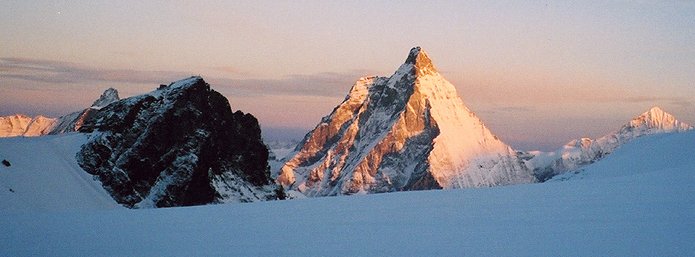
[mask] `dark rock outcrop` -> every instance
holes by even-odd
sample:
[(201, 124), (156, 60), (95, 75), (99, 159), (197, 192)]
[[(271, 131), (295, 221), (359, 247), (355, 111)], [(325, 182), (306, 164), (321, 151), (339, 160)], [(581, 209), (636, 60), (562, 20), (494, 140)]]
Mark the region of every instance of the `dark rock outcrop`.
[(270, 180), (267, 163), (268, 151), (261, 139), (259, 123), (252, 115), (232, 111), (226, 98), (214, 90), (200, 77), (191, 77), (160, 88), (150, 93), (121, 100), (98, 110), (83, 123), (79, 131), (93, 134), (77, 155), (78, 162), (83, 169), (99, 178), (105, 187), (120, 204), (134, 208), (185, 206), (227, 202), (244, 202), (275, 199), (275, 186)]

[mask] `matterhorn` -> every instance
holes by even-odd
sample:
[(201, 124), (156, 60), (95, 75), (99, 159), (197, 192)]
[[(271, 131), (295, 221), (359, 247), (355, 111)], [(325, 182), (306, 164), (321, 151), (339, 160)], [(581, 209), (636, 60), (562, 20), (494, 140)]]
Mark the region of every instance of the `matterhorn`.
[(319, 196), (416, 190), (482, 187), (536, 182), (535, 178), (513, 149), (493, 134), (474, 113), (466, 107), (453, 86), (437, 70), (425, 51), (416, 46), (410, 52), (404, 64), (390, 77), (364, 77), (357, 80), (344, 100), (310, 132), (304, 138), (277, 173), (276, 181), (287, 189), (300, 191), (308, 196)]

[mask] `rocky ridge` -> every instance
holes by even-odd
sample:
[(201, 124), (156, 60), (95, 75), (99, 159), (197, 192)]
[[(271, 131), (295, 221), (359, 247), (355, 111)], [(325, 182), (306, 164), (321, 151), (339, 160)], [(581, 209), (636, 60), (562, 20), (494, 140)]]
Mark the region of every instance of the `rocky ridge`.
[(275, 187), (270, 180), (268, 170), (268, 151), (261, 140), (259, 122), (251, 115), (232, 111), (226, 98), (214, 90), (200, 77), (191, 77), (162, 87), (150, 93), (121, 100), (99, 109), (83, 123), (78, 131), (93, 134), (77, 155), (78, 164), (86, 171), (96, 176), (117, 201), (125, 206), (138, 208), (183, 206), (230, 202), (245, 202), (275, 199)]
[(310, 196), (315, 196), (449, 188), (480, 187), (534, 182), (535, 179), (513, 150), (491, 133), (478, 117), (465, 106), (453, 86), (439, 74), (426, 52), (419, 47), (415, 47), (410, 52), (404, 64), (390, 77), (362, 77), (354, 84), (343, 102), (339, 105), (312, 130), (278, 172), (277, 182), (287, 188), (300, 191)]

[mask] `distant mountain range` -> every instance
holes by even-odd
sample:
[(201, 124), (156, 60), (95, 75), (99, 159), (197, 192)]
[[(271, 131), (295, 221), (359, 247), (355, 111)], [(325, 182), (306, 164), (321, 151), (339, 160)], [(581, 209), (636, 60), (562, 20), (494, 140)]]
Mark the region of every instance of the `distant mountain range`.
[(116, 89), (109, 88), (88, 108), (81, 111), (75, 112), (56, 118), (50, 118), (42, 116), (30, 117), (19, 114), (11, 116), (0, 117), (0, 137), (28, 136), (27, 137), (47, 135), (48, 134), (58, 134), (78, 131), (84, 122), (96, 111), (120, 99)]
[[(66, 143), (80, 142), (79, 152), (63, 154), (51, 140), (26, 138), (27, 143), (44, 142), (38, 147), (55, 149), (47, 152), (35, 151), (44, 154), (30, 155), (22, 158), (35, 158), (36, 163), (54, 164), (49, 166), (19, 165), (12, 166), (13, 170), (24, 170), (16, 174), (30, 180), (32, 175), (40, 175), (45, 169), (62, 168), (49, 174), (60, 177), (74, 177), (76, 168), (91, 175), (116, 202), (126, 207), (137, 208), (182, 206), (232, 202), (246, 202), (277, 199), (276, 188), (270, 177), (268, 167), (268, 150), (261, 140), (260, 127), (253, 115), (232, 111), (226, 98), (214, 90), (200, 77), (191, 77), (159, 88), (149, 93), (119, 100), (116, 90), (108, 89), (90, 108), (55, 119), (45, 118), (33, 118), (17, 115), (2, 119), (8, 136), (66, 135)], [(65, 156), (72, 156), (67, 161), (76, 165), (63, 165)], [(73, 136), (74, 132), (87, 135), (86, 139)], [(36, 190), (42, 190), (46, 187), (36, 186)], [(40, 125), (36, 120), (40, 120), (41, 130), (35, 129)]]
[[(9, 189), (26, 186), (27, 190), (54, 190), (51, 185), (31, 187), (23, 183), (47, 169), (59, 169), (51, 175), (62, 178), (91, 176), (98, 184), (92, 185), (90, 181), (77, 183), (84, 186), (79, 192), (92, 192), (96, 195), (110, 195), (116, 203), (129, 208), (171, 207), (218, 203), (259, 201), (310, 196), (326, 196), (420, 190), (485, 187), (542, 182), (560, 174), (580, 169), (609, 155), (622, 145), (643, 136), (692, 130), (691, 126), (656, 107), (634, 118), (615, 132), (597, 139), (582, 138), (574, 140), (554, 152), (517, 152), (495, 136), (463, 102), (452, 85), (439, 73), (426, 52), (419, 47), (411, 49), (404, 63), (389, 77), (368, 76), (357, 80), (343, 101), (294, 147), (276, 142), (270, 145), (279, 149), (271, 155), (261, 138), (260, 127), (255, 117), (240, 111), (232, 112), (228, 100), (209, 86), (201, 77), (191, 77), (166, 85), (146, 94), (120, 99), (116, 89), (108, 89), (89, 108), (57, 118), (19, 116), (0, 117), (0, 137), (21, 137), (12, 139), (0, 139), (0, 143), (14, 149), (41, 148), (34, 154), (7, 155), (18, 160), (10, 169), (19, 170), (6, 185)], [(54, 139), (28, 138), (45, 135), (56, 135)], [(100, 198), (92, 202), (109, 205)], [(46, 204), (56, 200), (45, 198)]]
[(631, 141), (639, 137), (656, 134), (684, 132), (693, 129), (692, 126), (677, 119), (672, 115), (665, 112), (659, 107), (654, 107), (634, 118), (615, 132), (606, 135), (597, 139), (583, 138), (573, 140), (554, 152), (529, 152), (527, 156), (527, 166), (534, 171), (534, 175), (542, 182), (557, 175), (568, 171), (575, 170), (599, 160), (611, 153), (622, 145)]
[(277, 173), (277, 182), (288, 189), (299, 191), (309, 196), (316, 196), (452, 188), (481, 187), (526, 183), (542, 182), (556, 175), (583, 167), (599, 160), (623, 144), (643, 135), (688, 131), (694, 128), (657, 107), (653, 108), (630, 121), (616, 132), (595, 140), (585, 138), (574, 140), (555, 152), (516, 152), (491, 132), (475, 114), (466, 107), (454, 88), (436, 69), (426, 52), (417, 46), (411, 50), (404, 64), (390, 77), (362, 77), (354, 84), (344, 101), (340, 104), (313, 129), (286, 159)]

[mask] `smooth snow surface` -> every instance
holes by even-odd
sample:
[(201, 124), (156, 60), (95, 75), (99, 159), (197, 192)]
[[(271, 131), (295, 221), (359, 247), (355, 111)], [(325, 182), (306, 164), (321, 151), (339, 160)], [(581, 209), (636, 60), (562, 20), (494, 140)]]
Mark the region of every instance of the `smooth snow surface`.
[(78, 166), (75, 156), (81, 146), (87, 139), (87, 135), (83, 134), (72, 133), (63, 135), (26, 138), (22, 137), (10, 138), (0, 138), (0, 160), (7, 160), (12, 166), (0, 165), (0, 211), (68, 210), (83, 209), (87, 210), (121, 208), (93, 177)]
[(16, 213), (0, 211), (0, 256), (691, 256), (695, 251), (695, 159), (692, 154), (695, 132), (645, 137), (632, 141), (597, 163), (588, 166), (577, 174), (567, 174), (563, 181), (490, 188), (427, 191), (317, 198), (298, 200), (162, 209)]

